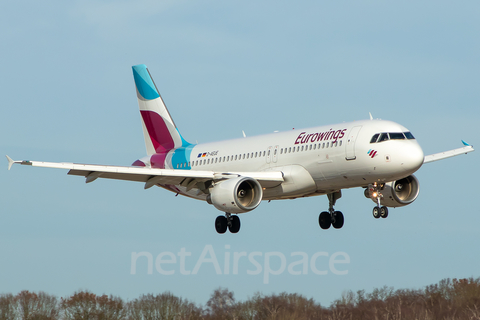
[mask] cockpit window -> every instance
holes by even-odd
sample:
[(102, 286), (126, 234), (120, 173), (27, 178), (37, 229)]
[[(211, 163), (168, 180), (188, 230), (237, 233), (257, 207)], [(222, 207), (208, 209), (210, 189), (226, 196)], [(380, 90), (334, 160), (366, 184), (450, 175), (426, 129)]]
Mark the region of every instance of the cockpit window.
[(377, 142), (381, 142), (389, 140), (389, 136), (388, 133), (382, 133), (380, 136), (380, 137)]
[(391, 132), (389, 133), (386, 132), (382, 133), (378, 133), (373, 135), (370, 141), (370, 143), (379, 143), (384, 141), (393, 140), (403, 140), (408, 139), (410, 140), (415, 139), (413, 135), (409, 132)]
[(405, 138), (404, 134), (400, 132), (401, 133), (389, 133), (391, 141), (392, 140), (405, 140)]

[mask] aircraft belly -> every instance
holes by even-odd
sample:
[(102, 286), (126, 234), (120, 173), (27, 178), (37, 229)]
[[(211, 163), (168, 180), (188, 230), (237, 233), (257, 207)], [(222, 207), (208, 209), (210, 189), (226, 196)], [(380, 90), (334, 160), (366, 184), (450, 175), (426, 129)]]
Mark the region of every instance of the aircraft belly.
[(196, 188), (187, 191), (187, 187), (184, 187), (180, 185), (172, 185), (158, 184), (158, 186), (175, 193), (180, 195), (199, 200), (206, 201), (206, 194), (200, 190)]
[(269, 200), (274, 199), (288, 198), (305, 196), (316, 192), (316, 184), (309, 171), (306, 170), (303, 166), (297, 165), (288, 165), (290, 166), (276, 167), (271, 168), (271, 170), (282, 171), (284, 178), (284, 182), (277, 186), (272, 188), (266, 188), (264, 191), (263, 199)]

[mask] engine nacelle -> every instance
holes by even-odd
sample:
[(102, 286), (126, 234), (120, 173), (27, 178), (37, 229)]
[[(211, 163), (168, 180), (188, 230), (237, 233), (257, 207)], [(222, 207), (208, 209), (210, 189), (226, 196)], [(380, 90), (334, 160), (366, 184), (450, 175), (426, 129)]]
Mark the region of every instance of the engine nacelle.
[(262, 187), (258, 181), (252, 178), (246, 177), (239, 177), (228, 179), (214, 184), (214, 186), (210, 188), (210, 193), (207, 198), (207, 202), (214, 205), (220, 211), (231, 213), (242, 213), (250, 211), (256, 208), (261, 202), (263, 195)]
[(382, 205), (389, 207), (399, 207), (407, 205), (411, 203), (418, 197), (419, 191), (419, 181), (413, 174), (407, 177), (393, 182), (386, 183), (383, 189), (381, 192), (383, 196), (380, 201)]

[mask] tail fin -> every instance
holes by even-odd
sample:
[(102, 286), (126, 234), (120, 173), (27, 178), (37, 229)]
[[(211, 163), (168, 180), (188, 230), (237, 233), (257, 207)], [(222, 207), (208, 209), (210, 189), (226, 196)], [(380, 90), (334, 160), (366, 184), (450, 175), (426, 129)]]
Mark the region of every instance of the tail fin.
[(168, 152), (169, 150), (183, 146), (185, 147), (189, 145), (181, 136), (160, 95), (146, 66), (147, 65), (137, 65), (132, 67), (137, 93), (138, 102), (140, 110), (146, 147), (148, 155), (159, 153)]

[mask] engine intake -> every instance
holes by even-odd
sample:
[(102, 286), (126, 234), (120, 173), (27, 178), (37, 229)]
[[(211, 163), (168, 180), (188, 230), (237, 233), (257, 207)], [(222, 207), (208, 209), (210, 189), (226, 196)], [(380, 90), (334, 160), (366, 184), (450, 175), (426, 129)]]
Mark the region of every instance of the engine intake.
[(250, 211), (256, 208), (261, 202), (263, 195), (262, 187), (257, 180), (247, 177), (238, 177), (229, 179), (216, 183), (210, 190), (210, 194), (207, 198), (207, 202), (214, 205), (220, 211), (231, 213), (242, 213)]
[(381, 204), (388, 207), (399, 207), (407, 205), (411, 203), (418, 197), (419, 191), (419, 181), (413, 174), (407, 177), (396, 181), (390, 182), (385, 184), (384, 189), (381, 191), (383, 196), (381, 199)]

